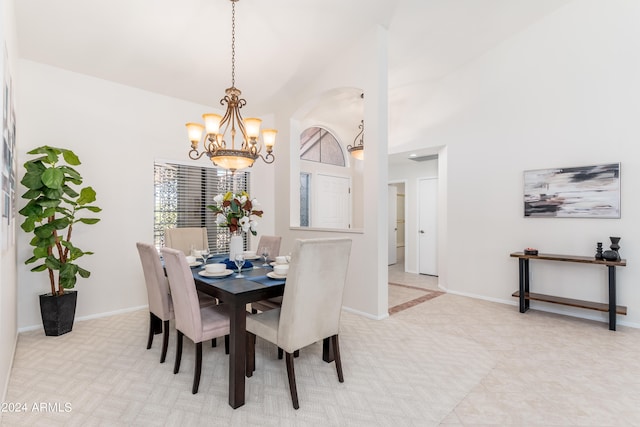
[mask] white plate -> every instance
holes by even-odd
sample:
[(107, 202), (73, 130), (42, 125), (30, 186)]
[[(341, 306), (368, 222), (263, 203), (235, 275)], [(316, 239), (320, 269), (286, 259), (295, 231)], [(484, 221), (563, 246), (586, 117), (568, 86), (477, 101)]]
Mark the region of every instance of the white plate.
[(218, 277), (225, 277), (232, 274), (234, 272), (231, 270), (227, 269), (222, 272), (215, 272), (199, 271), (198, 274), (205, 277), (215, 278)]
[(285, 275), (280, 275), (276, 274), (273, 272), (269, 272), (265, 275), (267, 275), (267, 277), (274, 279), (286, 279), (287, 276)]
[(255, 260), (260, 259), (263, 257), (256, 255), (252, 256), (245, 256), (245, 260)]
[(188, 264), (190, 265), (188, 266), (193, 267), (201, 266), (202, 264), (202, 262), (197, 261), (193, 263)]
[(288, 263), (280, 264), (279, 264), (276, 262), (271, 262), (270, 264), (271, 266), (282, 265), (289, 265)]

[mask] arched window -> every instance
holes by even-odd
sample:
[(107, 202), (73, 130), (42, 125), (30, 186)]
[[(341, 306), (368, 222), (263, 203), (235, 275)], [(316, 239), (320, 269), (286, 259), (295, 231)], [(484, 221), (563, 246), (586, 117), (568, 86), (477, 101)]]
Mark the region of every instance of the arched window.
[(335, 136), (325, 129), (318, 127), (310, 127), (301, 133), (300, 140), (300, 160), (311, 161), (345, 167), (345, 160), (342, 148)]

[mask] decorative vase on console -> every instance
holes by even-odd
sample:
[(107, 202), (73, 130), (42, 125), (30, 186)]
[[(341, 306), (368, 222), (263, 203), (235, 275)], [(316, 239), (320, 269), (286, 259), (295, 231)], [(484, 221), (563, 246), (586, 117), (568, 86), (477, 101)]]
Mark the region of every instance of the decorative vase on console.
[(615, 252), (617, 256), (617, 260), (619, 260), (621, 259), (619, 253), (620, 245), (618, 244), (621, 238), (619, 237), (610, 237), (611, 242), (610, 249)]
[(603, 246), (602, 242), (597, 242), (597, 247), (595, 257), (596, 260), (602, 260), (604, 259), (603, 254)]

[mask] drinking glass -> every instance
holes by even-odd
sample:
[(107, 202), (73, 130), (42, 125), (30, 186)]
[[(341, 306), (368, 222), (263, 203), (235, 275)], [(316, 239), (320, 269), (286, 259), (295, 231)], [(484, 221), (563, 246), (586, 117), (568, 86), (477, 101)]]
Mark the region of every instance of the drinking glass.
[(269, 254), (269, 248), (267, 247), (262, 247), (260, 251), (260, 253), (264, 260), (264, 265), (263, 263), (262, 267), (268, 267), (269, 265), (267, 262), (267, 261)]
[(242, 266), (245, 264), (245, 259), (243, 254), (237, 254), (234, 259), (235, 264), (238, 269), (238, 274), (234, 277), (238, 278), (242, 278), (246, 277), (241, 273)]
[(208, 257), (210, 256), (210, 252), (209, 248), (205, 248), (200, 251), (200, 254), (203, 260), (203, 266), (205, 266), (207, 262)]

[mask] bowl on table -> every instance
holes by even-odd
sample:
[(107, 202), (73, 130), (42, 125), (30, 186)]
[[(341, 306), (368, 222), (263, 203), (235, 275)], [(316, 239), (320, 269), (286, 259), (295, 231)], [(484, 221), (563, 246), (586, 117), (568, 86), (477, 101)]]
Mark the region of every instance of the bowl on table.
[(273, 271), (276, 275), (281, 276), (286, 276), (288, 272), (289, 266), (285, 264), (277, 264), (273, 267)]
[(205, 267), (206, 272), (209, 273), (221, 273), (225, 271), (226, 269), (226, 264), (218, 263), (210, 263), (212, 264), (207, 264)]

